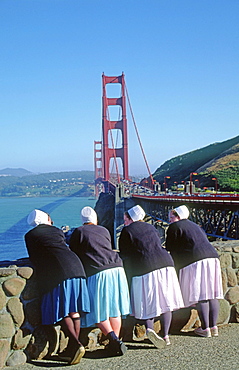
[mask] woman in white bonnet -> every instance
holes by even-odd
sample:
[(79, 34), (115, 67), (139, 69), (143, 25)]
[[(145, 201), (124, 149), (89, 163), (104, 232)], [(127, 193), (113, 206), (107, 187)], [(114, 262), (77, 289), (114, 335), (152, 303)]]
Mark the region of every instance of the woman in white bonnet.
[[(160, 236), (158, 230), (152, 225), (143, 221), (145, 215), (144, 211), (138, 204), (127, 211), (124, 215), (124, 222), (125, 226), (122, 231), (120, 236), (119, 243), (120, 254), (124, 262), (124, 265), (130, 286), (132, 315), (143, 324), (146, 326), (146, 333), (150, 341), (158, 348), (162, 348), (166, 345), (170, 345), (169, 332), (172, 316), (172, 311), (176, 310), (184, 306), (173, 260), (169, 253), (161, 246)], [(154, 330), (154, 319), (160, 317), (162, 328), (162, 339)]]
[(196, 305), (201, 323), (201, 327), (195, 329), (195, 334), (205, 337), (218, 336), (217, 320), (219, 311), (219, 304), (218, 299), (223, 299), (223, 297), (220, 262), (216, 251), (209, 242), (203, 229), (198, 225), (188, 219), (189, 215), (189, 210), (184, 204), (172, 210), (169, 215), (170, 225), (167, 231), (166, 244), (166, 248), (171, 254), (175, 262), (175, 266), (179, 272), (179, 280), (184, 301), (186, 307)]
[(84, 316), (85, 313), (90, 311), (90, 306), (85, 273), (83, 266), (80, 260), (66, 245), (63, 231), (54, 226), (50, 216), (45, 212), (35, 209), (29, 215), (27, 221), (29, 225), (35, 227), (25, 234), (25, 240), (30, 260), (33, 264), (42, 297), (41, 308), (43, 325), (52, 325), (58, 323), (66, 335), (69, 339), (68, 346), (62, 355), (64, 360), (71, 364), (77, 364), (85, 353), (85, 349), (79, 340), (80, 328), (80, 315)]
[(97, 214), (92, 208), (87, 206), (81, 210), (81, 214), (83, 225), (75, 229), (70, 239), (69, 246), (80, 258), (84, 266), (87, 277), (87, 284), (90, 298), (91, 312), (87, 314), (82, 322), (82, 326), (88, 327), (97, 325), (109, 340), (108, 352), (112, 355), (122, 355), (126, 352), (127, 348), (123, 342), (119, 338), (121, 326), (121, 316), (129, 315), (129, 297), (127, 281), (123, 267), (123, 263), (117, 252), (112, 250), (111, 237), (109, 231), (104, 227), (97, 224)]

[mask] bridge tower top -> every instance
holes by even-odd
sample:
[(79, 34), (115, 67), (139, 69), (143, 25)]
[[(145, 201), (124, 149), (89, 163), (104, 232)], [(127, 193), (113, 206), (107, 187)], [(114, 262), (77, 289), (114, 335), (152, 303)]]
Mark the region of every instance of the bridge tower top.
[[(102, 131), (103, 135), (102, 142), (102, 176), (106, 182), (110, 180), (110, 160), (113, 159), (116, 169), (118, 180), (119, 183), (120, 181), (117, 164), (117, 158), (120, 158), (121, 160), (123, 175), (123, 179), (129, 180), (128, 163), (128, 147), (127, 128), (126, 107), (125, 84), (124, 74), (118, 76), (108, 76), (102, 75), (102, 85), (103, 89), (102, 102)], [(121, 95), (118, 97), (108, 97), (106, 88), (107, 84), (117, 84), (115, 83), (121, 84)], [(121, 109), (121, 113), (119, 119), (114, 121), (110, 120), (109, 109), (110, 106), (119, 106)], [(117, 146), (118, 144), (114, 142), (114, 138), (117, 134), (121, 134), (121, 139), (120, 146)]]

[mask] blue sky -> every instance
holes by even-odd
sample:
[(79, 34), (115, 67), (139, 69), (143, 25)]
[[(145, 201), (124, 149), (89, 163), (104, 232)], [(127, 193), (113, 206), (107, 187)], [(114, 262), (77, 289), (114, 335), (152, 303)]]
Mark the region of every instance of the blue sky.
[[(71, 0), (0, 0), (0, 121), (1, 125), (0, 146), (0, 169), (7, 167), (21, 167), (33, 172), (45, 172), (73, 170), (94, 170), (93, 152), (94, 140), (101, 140), (102, 131), (101, 126), (102, 72), (109, 76), (116, 76), (124, 72), (134, 116), (151, 172), (155, 170), (168, 159), (215, 142), (220, 142), (238, 135), (239, 104), (239, 0), (233, 0)], [(147, 173), (134, 130), (130, 112), (128, 108), (129, 158), (130, 175)]]

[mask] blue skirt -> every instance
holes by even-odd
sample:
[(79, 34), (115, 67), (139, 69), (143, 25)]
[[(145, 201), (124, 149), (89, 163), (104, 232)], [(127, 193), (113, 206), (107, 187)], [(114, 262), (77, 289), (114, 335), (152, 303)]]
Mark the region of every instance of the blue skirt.
[(86, 312), (90, 312), (90, 303), (89, 298), (88, 291), (85, 278), (71, 278), (73, 279), (68, 279), (62, 282), (50, 292), (44, 295), (42, 299), (41, 307), (42, 317), (42, 324), (47, 325), (54, 324), (60, 321), (71, 313), (75, 312), (79, 312), (82, 317)]
[(130, 301), (127, 281), (124, 269), (121, 266), (116, 268), (107, 269), (87, 278), (87, 284), (90, 300), (91, 311), (82, 318), (81, 323), (81, 327), (89, 327), (113, 317), (125, 316), (130, 313)]

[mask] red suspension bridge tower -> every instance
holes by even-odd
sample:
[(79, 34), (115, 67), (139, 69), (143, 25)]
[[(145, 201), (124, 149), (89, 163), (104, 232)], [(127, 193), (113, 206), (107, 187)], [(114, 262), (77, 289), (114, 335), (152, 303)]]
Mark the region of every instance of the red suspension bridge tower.
[[(120, 177), (117, 159), (121, 159), (122, 174), (123, 178), (127, 180), (129, 179), (128, 164), (128, 150), (127, 127), (126, 108), (125, 85), (124, 73), (120, 76), (105, 76), (103, 73), (102, 78), (103, 95), (102, 98), (102, 136), (103, 134), (102, 142), (98, 141), (95, 141), (94, 153), (95, 165), (95, 177), (96, 179), (100, 177), (106, 181), (111, 181), (110, 168), (111, 159), (115, 166), (115, 170), (117, 177), (117, 182), (120, 183)], [(107, 84), (121, 84), (121, 96), (117, 97), (107, 97)], [(119, 106), (120, 112), (119, 120), (110, 120), (109, 107), (111, 106)], [(115, 136), (119, 137), (120, 146), (116, 143)]]

